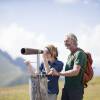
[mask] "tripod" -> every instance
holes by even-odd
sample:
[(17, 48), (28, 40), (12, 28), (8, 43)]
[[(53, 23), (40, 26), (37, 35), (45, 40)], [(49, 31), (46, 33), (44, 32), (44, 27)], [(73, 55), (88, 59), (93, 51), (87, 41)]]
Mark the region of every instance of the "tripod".
[(37, 54), (37, 75), (36, 76), (32, 76), (31, 74), (29, 82), (29, 86), (30, 94), (29, 92), (30, 96), (30, 100), (48, 100), (48, 96), (47, 87), (47, 79), (46, 75), (40, 74), (39, 68), (40, 64), (40, 54)]

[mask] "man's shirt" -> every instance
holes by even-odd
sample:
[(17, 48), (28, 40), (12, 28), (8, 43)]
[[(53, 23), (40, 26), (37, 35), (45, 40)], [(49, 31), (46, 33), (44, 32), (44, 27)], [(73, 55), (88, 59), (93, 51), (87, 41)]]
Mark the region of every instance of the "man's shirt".
[(83, 68), (84, 70), (86, 66), (86, 62), (87, 60), (86, 55), (84, 51), (80, 49), (79, 48), (76, 52), (72, 53), (68, 56), (67, 62), (65, 67), (65, 71), (67, 71), (73, 69), (74, 65), (80, 65), (81, 68), (79, 74), (76, 76), (69, 77), (65, 77), (65, 87), (70, 88), (77, 88), (78, 86), (78, 88), (83, 86), (82, 82), (83, 80)]

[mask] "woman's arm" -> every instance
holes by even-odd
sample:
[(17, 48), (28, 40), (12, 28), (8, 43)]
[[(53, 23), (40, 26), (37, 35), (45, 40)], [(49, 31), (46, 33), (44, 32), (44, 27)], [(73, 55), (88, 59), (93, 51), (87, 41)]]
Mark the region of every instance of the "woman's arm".
[(46, 54), (43, 54), (43, 59), (44, 67), (47, 75), (50, 71), (50, 68), (48, 62), (48, 58), (47, 60)]

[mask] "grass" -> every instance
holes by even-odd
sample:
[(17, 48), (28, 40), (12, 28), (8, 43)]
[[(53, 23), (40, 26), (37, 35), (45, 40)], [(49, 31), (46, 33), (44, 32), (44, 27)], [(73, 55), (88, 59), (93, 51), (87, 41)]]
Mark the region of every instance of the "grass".
[(28, 85), (19, 85), (21, 86), (12, 87), (4, 88), (0, 88), (0, 100), (29, 100), (28, 89)]
[[(28, 91), (29, 93), (28, 86), (29, 85), (22, 85), (13, 87), (8, 87), (4, 88), (6, 87), (0, 88), (0, 100), (29, 100), (29, 96)], [(100, 77), (97, 77), (95, 78), (89, 83), (88, 88), (85, 88), (84, 99), (82, 100), (100, 100)], [(62, 81), (59, 82), (60, 89), (58, 97), (58, 100), (60, 100), (61, 96), (61, 91), (63, 87), (64, 82)]]
[(88, 86), (89, 87), (85, 89), (84, 98), (84, 100), (100, 100), (100, 77), (97, 77), (95, 78), (91, 81), (90, 82)]

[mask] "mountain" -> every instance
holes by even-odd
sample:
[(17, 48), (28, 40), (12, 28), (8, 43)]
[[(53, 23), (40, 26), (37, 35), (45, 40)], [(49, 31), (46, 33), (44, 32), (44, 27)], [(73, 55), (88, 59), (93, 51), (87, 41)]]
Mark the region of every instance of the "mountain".
[(14, 61), (13, 63), (19, 67), (22, 71), (26, 72), (26, 66), (24, 62), (25, 60), (23, 58), (19, 57), (17, 57)]
[(2, 52), (4, 51), (0, 50), (0, 54), (10, 61), (10, 63), (11, 63), (18, 66), (20, 68), (22, 69), (20, 70), (26, 71), (26, 66), (24, 62), (25, 60), (23, 58), (19, 57), (18, 56), (15, 60), (13, 59), (12, 58), (7, 52)]
[(23, 61), (25, 60), (21, 58), (16, 58), (16, 60), (13, 60), (11, 56), (6, 52), (3, 52), (1, 49), (0, 51), (0, 86), (9, 86), (19, 84), (27, 83), (28, 81), (28, 76), (25, 69), (25, 65)]

